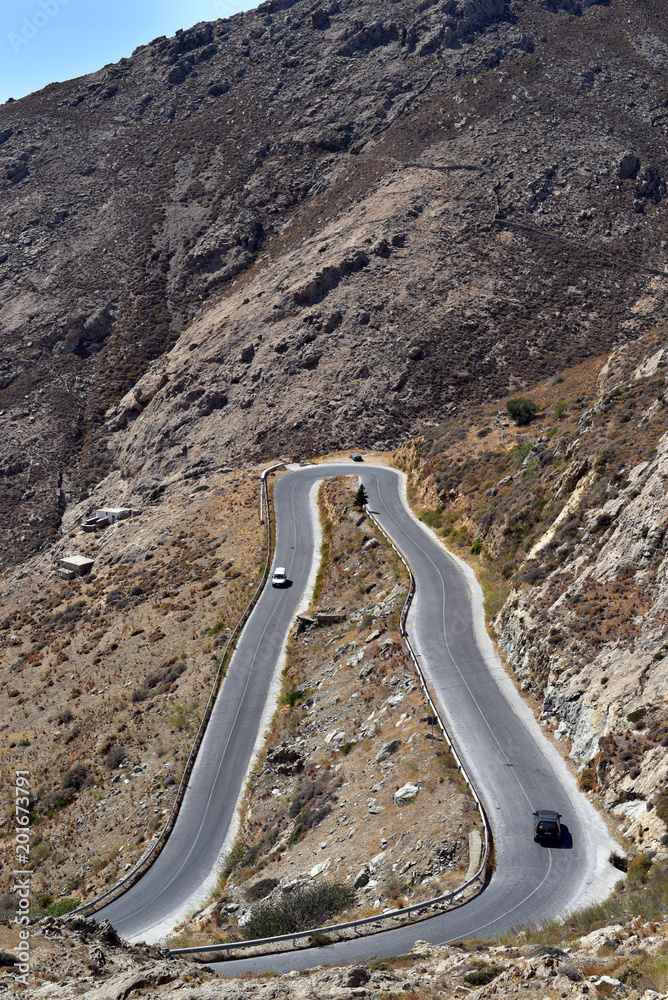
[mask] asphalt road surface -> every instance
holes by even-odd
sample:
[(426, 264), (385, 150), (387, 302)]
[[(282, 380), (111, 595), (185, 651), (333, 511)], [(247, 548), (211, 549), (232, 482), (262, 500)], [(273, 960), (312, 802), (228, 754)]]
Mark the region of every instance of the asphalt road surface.
[[(277, 524), (275, 565), (285, 566), (291, 585), (284, 589), (265, 588), (242, 634), (216, 704), (173, 833), (152, 868), (135, 886), (95, 915), (97, 919), (109, 919), (125, 939), (155, 941), (204, 900), (215, 884), (215, 870), (242, 787), (286, 636), (312, 571), (314, 534), (309, 496), (313, 483), (327, 475), (360, 475), (369, 495), (369, 507), (412, 566), (418, 588), (407, 626), (422, 666), (430, 678), (444, 718), (485, 805), (495, 839), (496, 871), (488, 887), (467, 904), (411, 926), (322, 948), (220, 963), (214, 967), (223, 975), (262, 970), (282, 972), (329, 962), (346, 962), (409, 951), (417, 938), (439, 943), (473, 937), (490, 938), (514, 927), (564, 914), (581, 902), (603, 897), (614, 882), (614, 872), (606, 859), (613, 846), (602, 821), (577, 788), (558, 754), (543, 736), (495, 657), (472, 592), (477, 585), (409, 513), (404, 502), (401, 478), (389, 468), (345, 465), (307, 466), (276, 480), (274, 495)], [(555, 809), (563, 814), (564, 836), (558, 849), (533, 843), (532, 812), (539, 808)]]

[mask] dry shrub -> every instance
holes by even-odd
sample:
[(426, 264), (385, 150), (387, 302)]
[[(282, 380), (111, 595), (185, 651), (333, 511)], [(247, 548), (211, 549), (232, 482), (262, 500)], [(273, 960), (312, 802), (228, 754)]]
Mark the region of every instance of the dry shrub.
[(127, 757), (127, 752), (125, 747), (121, 745), (114, 745), (109, 748), (105, 758), (105, 765), (111, 770), (117, 769)]

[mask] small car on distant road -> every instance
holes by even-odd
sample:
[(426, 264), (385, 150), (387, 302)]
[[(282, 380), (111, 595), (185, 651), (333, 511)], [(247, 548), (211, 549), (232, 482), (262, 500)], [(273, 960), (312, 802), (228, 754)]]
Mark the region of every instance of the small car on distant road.
[(361, 462), (364, 460), (363, 459), (362, 455), (358, 452), (353, 452), (350, 456), (351, 460), (357, 462)]
[(275, 567), (272, 577), (272, 587), (284, 587), (287, 583), (286, 571), (284, 567)]
[(541, 843), (559, 843), (561, 839), (561, 826), (560, 822), (561, 816), (558, 812), (550, 810), (539, 810), (533, 813), (534, 821), (534, 841)]

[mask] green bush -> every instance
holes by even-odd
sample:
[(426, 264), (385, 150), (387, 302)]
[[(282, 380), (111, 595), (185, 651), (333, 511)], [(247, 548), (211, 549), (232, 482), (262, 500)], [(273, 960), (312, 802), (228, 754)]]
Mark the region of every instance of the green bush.
[(47, 909), (47, 911), (50, 916), (57, 917), (62, 916), (77, 908), (80, 904), (80, 899), (76, 898), (62, 898), (50, 905)]
[(268, 895), (279, 883), (280, 879), (270, 878), (265, 878), (253, 884), (246, 892), (245, 895), (246, 900), (250, 902), (258, 901)]
[(467, 983), (474, 986), (486, 986), (498, 976), (501, 970), (492, 966), (485, 966), (473, 970), (464, 975), (463, 979)]
[(568, 403), (565, 401), (558, 401), (554, 406), (553, 411), (554, 417), (559, 420), (563, 419), (564, 416), (568, 408)]
[(334, 915), (350, 907), (355, 899), (355, 891), (353, 887), (340, 882), (334, 883), (321, 882), (283, 894), (283, 898), (277, 903), (254, 907), (250, 918), (244, 929), (243, 934), (246, 940), (292, 933), (321, 925)]
[(628, 880), (630, 885), (645, 885), (649, 877), (649, 874), (652, 867), (652, 863), (646, 854), (639, 854), (629, 863), (628, 874)]
[(309, 945), (315, 947), (324, 947), (333, 943), (332, 937), (328, 934), (323, 932), (319, 932), (309, 936), (308, 941)]
[(650, 870), (652, 863), (645, 853), (641, 853), (634, 858), (630, 863), (628, 869), (629, 874), (645, 874)]
[(634, 724), (642, 719), (647, 715), (647, 711), (645, 707), (642, 707), (638, 709), (631, 712), (627, 715), (627, 719), (630, 723)]
[(206, 631), (206, 635), (212, 637), (217, 635), (226, 627), (225, 620), (219, 619), (213, 626)]
[(62, 808), (69, 804), (74, 798), (76, 794), (75, 789), (70, 787), (52, 791), (40, 803), (41, 808), (44, 812), (49, 813)]
[(230, 853), (227, 857), (224, 869), (225, 874), (228, 875), (232, 873), (236, 867), (240, 866), (247, 848), (243, 843), (237, 843), (232, 849)]
[(474, 543), (469, 552), (473, 555), (479, 555), (482, 550), (482, 541), (479, 539), (474, 542)]
[(280, 700), (282, 704), (289, 706), (291, 709), (299, 701), (304, 700), (310, 693), (309, 689), (301, 689), (298, 685), (294, 685), (286, 693), (282, 695)]
[(79, 791), (92, 783), (89, 769), (85, 764), (80, 762), (74, 765), (63, 776), (61, 782), (61, 787), (63, 790), (72, 788), (75, 791)]
[(252, 845), (248, 845), (241, 843), (237, 843), (228, 856), (225, 864), (224, 873), (229, 876), (237, 867), (248, 868), (252, 866), (256, 861), (261, 849), (261, 844)]
[(522, 441), (521, 441), (513, 451), (513, 458), (518, 468), (522, 463), (533, 447), (533, 441), (527, 439)]
[(171, 711), (166, 716), (168, 722), (176, 729), (180, 731), (187, 727), (190, 722), (200, 722), (195, 712), (196, 706), (195, 702), (180, 701), (173, 704)]
[(636, 885), (640, 884), (645, 885), (648, 879), (650, 871), (652, 867), (652, 863), (645, 853), (641, 853), (634, 858), (629, 864), (628, 869), (628, 880), (629, 884)]
[(12, 954), (3, 950), (0, 950), (0, 967), (13, 967), (17, 962), (16, 957)]
[(425, 524), (434, 529), (440, 529), (442, 526), (442, 521), (443, 507), (439, 505), (436, 509), (424, 511), (420, 516), (420, 518)]
[(520, 397), (510, 400), (506, 404), (506, 410), (510, 418), (517, 424), (523, 426), (529, 424), (534, 418), (538, 412), (539, 408), (537, 404), (532, 400), (524, 397)]

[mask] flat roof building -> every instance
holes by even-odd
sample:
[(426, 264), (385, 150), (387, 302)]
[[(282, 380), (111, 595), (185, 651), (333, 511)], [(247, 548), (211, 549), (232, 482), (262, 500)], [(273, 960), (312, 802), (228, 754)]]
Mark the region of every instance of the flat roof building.
[(120, 507), (122, 508), (104, 508), (95, 510), (93, 514), (84, 521), (82, 526), (84, 531), (88, 532), (92, 532), (105, 529), (108, 525), (112, 525), (119, 521), (140, 515), (143, 512), (139, 509)]
[(59, 571), (60, 575), (66, 578), (72, 578), (78, 576), (83, 576), (89, 574), (94, 563), (94, 559), (78, 555), (70, 555), (60, 558)]
[(106, 508), (96, 510), (94, 516), (99, 519), (104, 519), (105, 517), (110, 525), (117, 521), (135, 516), (141, 512), (130, 508)]

